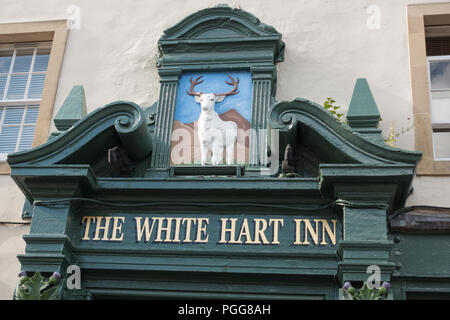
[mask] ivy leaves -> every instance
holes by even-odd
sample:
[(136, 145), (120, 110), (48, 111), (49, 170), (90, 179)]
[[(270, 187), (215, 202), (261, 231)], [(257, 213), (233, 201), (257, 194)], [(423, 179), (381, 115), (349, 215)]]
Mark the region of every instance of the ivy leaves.
[(340, 106), (333, 105), (336, 101), (330, 97), (328, 97), (326, 101), (324, 103), (324, 108), (328, 110), (336, 119), (338, 121), (341, 123), (345, 123), (344, 118), (343, 120), (344, 113), (339, 111), (339, 109), (342, 107)]

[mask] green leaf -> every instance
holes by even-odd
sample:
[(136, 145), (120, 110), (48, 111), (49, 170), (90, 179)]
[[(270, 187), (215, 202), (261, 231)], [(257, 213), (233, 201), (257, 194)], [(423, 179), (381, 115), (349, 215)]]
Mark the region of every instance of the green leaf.
[(14, 295), (14, 300), (53, 300), (58, 299), (59, 295), (59, 290), (61, 287), (49, 281), (45, 281), (45, 277), (44, 279), (38, 271), (31, 278), (21, 279), (15, 290)]
[(373, 289), (369, 289), (366, 283), (365, 282), (362, 288), (359, 292), (359, 296), (360, 300), (373, 300), (373, 298), (374, 294)]
[(40, 290), (42, 285), (42, 281), (43, 279), (40, 273), (39, 272), (35, 272), (34, 276), (31, 278), (30, 285), (30, 300), (40, 300)]
[(57, 300), (58, 298), (58, 287), (53, 287), (49, 289), (48, 289), (42, 293), (42, 294), (40, 297), (41, 300)]

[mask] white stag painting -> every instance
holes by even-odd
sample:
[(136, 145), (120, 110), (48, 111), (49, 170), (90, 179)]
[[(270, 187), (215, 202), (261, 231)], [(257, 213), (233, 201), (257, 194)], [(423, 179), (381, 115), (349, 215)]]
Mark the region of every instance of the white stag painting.
[(212, 165), (228, 164), (228, 165), (248, 163), (248, 137), (250, 133), (252, 96), (251, 77), (248, 72), (234, 72), (230, 73), (215, 73), (185, 74), (180, 78), (178, 90), (171, 142), (171, 165), (191, 164)]

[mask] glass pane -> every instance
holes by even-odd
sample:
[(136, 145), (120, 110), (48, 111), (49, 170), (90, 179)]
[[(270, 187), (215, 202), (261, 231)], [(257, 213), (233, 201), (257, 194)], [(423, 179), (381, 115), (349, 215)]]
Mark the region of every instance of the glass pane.
[(28, 75), (11, 75), (10, 81), (7, 93), (6, 99), (23, 99), (24, 97), (25, 92), (28, 78)]
[(437, 92), (432, 92), (431, 109), (431, 117), (433, 123), (441, 123), (443, 122), (450, 123), (450, 91), (439, 91)]
[(432, 90), (441, 89), (450, 89), (450, 60), (444, 60), (440, 61), (430, 61), (430, 70), (431, 88)]
[(0, 51), (0, 73), (9, 73), (10, 66), (12, 58), (13, 52), (13, 50), (2, 50), (4, 51)]
[(0, 75), (0, 100), (4, 99), (3, 98), (4, 90), (6, 85), (7, 77), (6, 75)]
[(3, 115), (3, 113), (4, 107), (3, 106), (0, 106), (0, 122)]
[(28, 92), (28, 98), (31, 99), (39, 99), (41, 98), (44, 85), (45, 78), (45, 74), (33, 74), (31, 78), (30, 84)]
[(35, 124), (37, 121), (39, 110), (39, 106), (28, 106), (24, 121), (25, 124)]
[(20, 127), (18, 126), (14, 126), (12, 127), (2, 127), (2, 129), (0, 135), (0, 153), (10, 153), (15, 151), (15, 149), (19, 132)]
[(443, 159), (450, 159), (450, 132), (433, 132), (433, 141), (435, 157), (436, 160)]
[(24, 111), (25, 106), (16, 106), (12, 107), (7, 107), (3, 124), (21, 124), (22, 122), (22, 118)]
[(47, 69), (50, 53), (50, 49), (44, 49), (40, 48), (42, 49), (37, 49), (37, 52), (34, 65), (33, 71), (35, 72), (39, 72), (46, 71)]
[(29, 72), (30, 70), (31, 63), (34, 49), (32, 48), (29, 48), (25, 49), (17, 49), (16, 51), (16, 55), (13, 67), (13, 73), (20, 72)]
[(18, 151), (29, 149), (32, 147), (32, 144), (34, 136), (35, 126), (24, 126), (22, 130), (22, 133), (19, 145)]

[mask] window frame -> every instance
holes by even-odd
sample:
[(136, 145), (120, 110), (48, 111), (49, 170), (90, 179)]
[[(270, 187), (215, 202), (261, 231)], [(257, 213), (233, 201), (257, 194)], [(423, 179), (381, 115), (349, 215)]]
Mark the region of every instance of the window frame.
[[(431, 75), (430, 62), (435, 61), (450, 61), (450, 55), (443, 55), (439, 56), (427, 56), (428, 79), (430, 88), (429, 94), (430, 98), (430, 106), (431, 124), (433, 133), (434, 133), (436, 128), (435, 125), (440, 125), (438, 126), (450, 130), (450, 121), (446, 122), (434, 122), (433, 119), (434, 112), (432, 106), (433, 95), (431, 94), (434, 92), (450, 92), (450, 88), (446, 89), (432, 89), (431, 84)], [(436, 161), (450, 161), (450, 157), (448, 158), (439, 158), (436, 156), (436, 152), (434, 136), (432, 133), (433, 147), (433, 156)]]
[[(51, 47), (51, 42), (36, 42), (30, 43), (0, 44), (0, 51), (12, 51), (12, 55), (9, 70), (5, 73), (0, 74), (6, 77), (4, 92), (0, 97), (0, 107), (2, 111), (0, 118), (0, 131), (8, 127), (19, 127), (19, 130), (14, 152), (20, 151), (20, 147), (22, 140), (22, 135), (26, 127), (32, 127), (36, 128), (36, 123), (26, 123), (25, 121), (31, 107), (39, 107), (41, 102), (42, 96), (38, 98), (30, 98), (29, 95), (33, 77), (35, 75), (42, 75), (46, 76), (47, 72), (48, 62), (45, 71), (39, 71), (33, 70), (39, 50), (46, 50), (50, 51)], [(23, 98), (21, 99), (8, 99), (8, 93), (12, 77), (17, 75), (26, 75), (27, 77)], [(16, 55), (18, 51), (26, 50), (28, 49), (33, 52), (28, 71), (15, 72), (13, 68), (16, 61)], [(23, 112), (20, 124), (5, 124), (4, 121), (6, 116), (7, 110), (15, 107), (23, 107)], [(5, 161), (8, 153), (2, 152), (0, 150), (0, 161)], [(34, 135), (35, 130), (33, 130), (33, 139)]]
[[(32, 147), (38, 146), (46, 142), (48, 138), (56, 95), (68, 33), (68, 20), (56, 20), (52, 21), (21, 22), (9, 23), (0, 23), (0, 44), (15, 44), (35, 42), (51, 42), (50, 55), (42, 95), (39, 105), (39, 112), (36, 124)], [(6, 161), (0, 159), (0, 175), (6, 174), (10, 174), (10, 168)], [(20, 100), (23, 105), (24, 100)]]
[(411, 83), (413, 112), (414, 117), (415, 145), (416, 150), (422, 151), (423, 155), (416, 172), (417, 175), (450, 175), (450, 161), (438, 159), (435, 159), (433, 140), (433, 133), (431, 113), (431, 85), (429, 81), (429, 72), (428, 61), (426, 51), (425, 25), (429, 26), (433, 25), (442, 24), (442, 21), (449, 21), (450, 26), (450, 3), (417, 4), (407, 5), (408, 42), (409, 46), (409, 56)]

